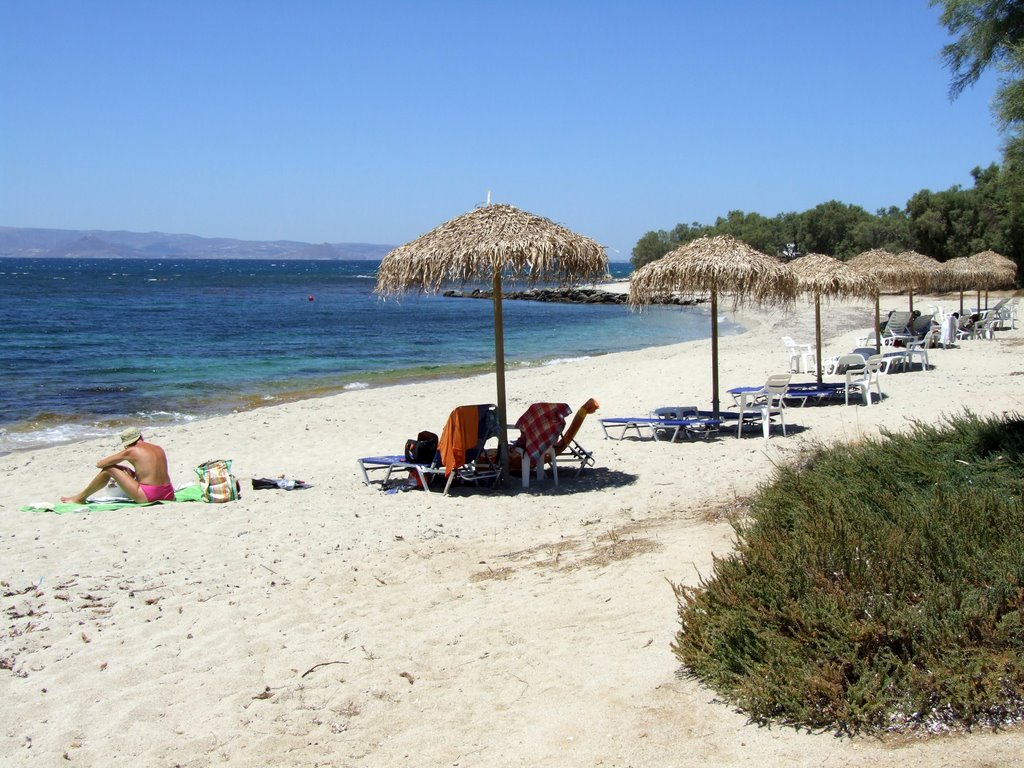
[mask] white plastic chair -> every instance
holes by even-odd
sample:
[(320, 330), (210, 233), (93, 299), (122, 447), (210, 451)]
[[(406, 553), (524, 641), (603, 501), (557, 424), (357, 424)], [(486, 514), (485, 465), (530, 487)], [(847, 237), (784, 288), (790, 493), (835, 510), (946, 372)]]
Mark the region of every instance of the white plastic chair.
[(744, 415), (757, 414), (761, 417), (764, 440), (768, 442), (771, 424), (770, 417), (775, 414), (779, 415), (784, 435), (786, 435), (785, 414), (785, 397), (791, 377), (790, 373), (770, 375), (761, 390), (755, 393), (750, 393), (750, 399), (741, 401), (737, 429), (737, 438), (741, 437), (742, 428), (744, 423)]
[[(872, 384), (877, 392), (880, 402), (882, 396), (879, 379), (880, 369), (885, 364), (884, 355), (873, 355), (864, 361), (863, 366), (859, 368), (851, 366), (846, 370), (845, 393), (845, 403), (849, 406), (849, 395), (852, 388), (861, 394), (862, 400), (866, 406), (870, 406), (872, 401), (871, 392)], [(864, 360), (862, 356), (856, 355), (860, 358)]]
[(1016, 329), (1018, 298), (1013, 298), (1002, 310), (1003, 323), (1004, 327), (1008, 327), (1011, 329)]
[(956, 340), (974, 339), (975, 333), (977, 323), (971, 321), (969, 315), (960, 316), (955, 336)]
[(811, 372), (815, 365), (816, 350), (814, 345), (796, 343), (792, 337), (785, 336), (781, 338), (789, 356), (789, 367), (791, 372)]
[(913, 365), (915, 357), (919, 358), (922, 365), (922, 370), (925, 371), (929, 370), (929, 364), (927, 344), (927, 339), (923, 339), (915, 342), (909, 342), (906, 347), (905, 357), (908, 368)]
[(976, 323), (975, 336), (977, 338), (993, 339), (995, 331), (999, 324), (999, 317), (997, 313), (990, 313), (981, 320)]

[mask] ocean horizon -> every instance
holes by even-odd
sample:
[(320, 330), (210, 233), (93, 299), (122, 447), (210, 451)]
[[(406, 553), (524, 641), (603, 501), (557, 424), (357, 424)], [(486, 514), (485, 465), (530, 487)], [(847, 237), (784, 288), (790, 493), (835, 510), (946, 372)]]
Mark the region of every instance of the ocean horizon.
[[(0, 257), (0, 276), (7, 296), (0, 306), (0, 381), (7, 405), (0, 417), (0, 455), (108, 435), (129, 423), (153, 428), (290, 401), (431, 378), (455, 378), (494, 370), (493, 319), (490, 301), (412, 294), (384, 300), (373, 294), (379, 260), (60, 259)], [(506, 301), (504, 311), (506, 367), (561, 364), (576, 359), (709, 337), (710, 327), (706, 307), (655, 307), (638, 314), (625, 306)], [(630, 264), (610, 264), (611, 279), (628, 280)], [(725, 321), (721, 333), (736, 333), (741, 329)]]

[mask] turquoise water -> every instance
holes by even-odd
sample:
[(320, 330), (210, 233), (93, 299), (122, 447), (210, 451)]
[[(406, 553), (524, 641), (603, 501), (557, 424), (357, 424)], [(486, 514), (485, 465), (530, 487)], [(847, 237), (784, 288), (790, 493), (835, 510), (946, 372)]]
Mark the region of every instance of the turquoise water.
[[(384, 301), (373, 295), (377, 262), (225, 260), (73, 260), (0, 258), (0, 381), (6, 406), (0, 414), (0, 453), (100, 436), (127, 422), (155, 425), (172, 424), (272, 403), (426, 377), (454, 376), (493, 369), (493, 321), (490, 301), (414, 295)], [(556, 364), (570, 359), (709, 337), (707, 308), (655, 308), (638, 315), (623, 306), (504, 302), (505, 348), (507, 366)], [(611, 265), (612, 277), (628, 278), (629, 264)], [(724, 324), (722, 334), (737, 332), (736, 327)]]

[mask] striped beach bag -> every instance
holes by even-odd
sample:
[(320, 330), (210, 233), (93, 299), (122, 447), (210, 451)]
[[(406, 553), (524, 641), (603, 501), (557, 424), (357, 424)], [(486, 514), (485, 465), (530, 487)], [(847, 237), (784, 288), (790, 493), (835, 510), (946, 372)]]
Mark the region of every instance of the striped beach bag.
[(212, 503), (221, 503), (235, 500), (240, 497), (240, 486), (232, 471), (232, 461), (222, 459), (208, 461), (198, 466), (195, 470), (199, 478), (202, 501)]

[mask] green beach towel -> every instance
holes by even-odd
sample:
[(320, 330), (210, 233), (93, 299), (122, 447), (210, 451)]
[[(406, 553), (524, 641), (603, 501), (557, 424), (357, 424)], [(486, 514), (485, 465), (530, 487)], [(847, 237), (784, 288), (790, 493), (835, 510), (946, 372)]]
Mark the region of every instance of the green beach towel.
[[(32, 512), (47, 512), (59, 514), (115, 510), (132, 507), (146, 507), (158, 504), (173, 503), (169, 501), (157, 501), (144, 504), (131, 501), (105, 501), (103, 502), (71, 503), (37, 504), (21, 507), (21, 511)], [(201, 489), (198, 483), (181, 488), (175, 491), (174, 502), (188, 502), (199, 501), (201, 497)]]

